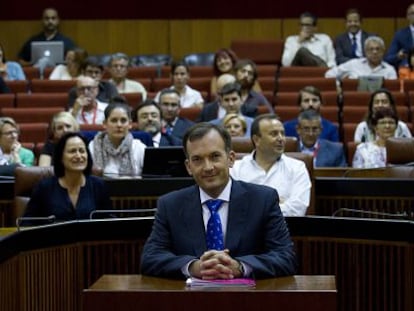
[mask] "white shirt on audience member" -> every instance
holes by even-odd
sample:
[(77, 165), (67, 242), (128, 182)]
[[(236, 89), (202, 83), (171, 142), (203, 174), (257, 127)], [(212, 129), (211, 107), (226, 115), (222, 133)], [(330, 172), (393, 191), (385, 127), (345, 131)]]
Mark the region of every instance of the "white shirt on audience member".
[(336, 78), (340, 79), (344, 78), (357, 79), (361, 77), (368, 76), (379, 76), (385, 79), (397, 79), (397, 74), (393, 66), (390, 65), (385, 62), (381, 62), (381, 64), (374, 68), (371, 68), (366, 58), (355, 58), (357, 59), (352, 59), (338, 66), (336, 66), (328, 70), (325, 74), (325, 78)]

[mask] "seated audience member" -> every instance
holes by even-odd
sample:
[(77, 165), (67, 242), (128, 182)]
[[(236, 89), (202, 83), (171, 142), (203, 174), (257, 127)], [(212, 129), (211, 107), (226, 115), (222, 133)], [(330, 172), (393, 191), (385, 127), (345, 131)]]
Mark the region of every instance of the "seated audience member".
[(341, 143), (329, 141), (325, 139), (320, 139), (319, 136), (322, 130), (322, 119), (319, 113), (313, 110), (305, 110), (299, 114), (298, 123), (296, 130), (299, 135), (299, 149), (302, 153), (311, 154), (314, 158), (314, 167), (343, 167), (347, 166), (343, 146)]
[(79, 124), (102, 124), (105, 118), (104, 111), (108, 104), (100, 101), (97, 99), (98, 91), (98, 82), (92, 78), (87, 76), (83, 76), (78, 78), (76, 87), (78, 96), (73, 106), (70, 110), (71, 113), (75, 118)]
[[(357, 143), (375, 141), (376, 137), (375, 130), (373, 123), (373, 118), (377, 110), (381, 108), (391, 108), (397, 116), (397, 111), (395, 101), (393, 96), (388, 90), (384, 89), (379, 89), (371, 94), (367, 114), (364, 121), (360, 122), (357, 127), (354, 134), (354, 142)], [(402, 121), (398, 121), (397, 126), (394, 133), (394, 137), (412, 137), (411, 133), (409, 129), (406, 124)]]
[[(307, 110), (313, 110), (320, 113), (320, 108), (322, 104), (322, 96), (320, 90), (312, 86), (307, 86), (299, 91), (298, 100), (298, 104), (300, 107), (301, 112)], [(331, 122), (322, 117), (322, 130), (320, 134), (319, 138), (329, 140), (334, 142), (338, 142), (339, 138), (338, 127)], [(299, 136), (296, 130), (298, 122), (298, 118), (284, 122), (285, 134), (287, 136), (293, 136), (299, 139)]]
[(304, 162), (284, 155), (284, 151), (286, 140), (285, 132), (282, 124), (276, 115), (267, 114), (257, 116), (252, 125), (251, 132), (251, 139), (255, 148), (252, 153), (235, 162), (231, 170), (231, 174), (234, 179), (268, 186), (277, 190), (280, 197), (280, 207), (284, 216), (304, 216), (310, 203), (311, 187), (311, 181), (306, 167)]
[(413, 47), (413, 40), (414, 18), (414, 2), (408, 6), (406, 15), (409, 25), (399, 30), (395, 33), (388, 50), (385, 56), (385, 61), (397, 68), (403, 65), (407, 62), (407, 54), (409, 50)]
[(81, 74), (84, 63), (88, 56), (88, 53), (84, 50), (79, 48), (75, 48), (67, 51), (65, 58), (65, 64), (60, 64), (55, 67), (51, 73), (49, 77), (50, 80), (70, 80), (78, 78)]
[(147, 92), (145, 88), (142, 84), (137, 81), (127, 78), (128, 71), (130, 66), (130, 58), (126, 54), (122, 53), (116, 53), (111, 56), (109, 63), (109, 71), (112, 78), (108, 81), (113, 83), (116, 87), (119, 94), (126, 93), (142, 93), (142, 98), (144, 101), (147, 97)]
[(282, 56), (282, 66), (309, 66), (332, 67), (336, 64), (335, 59), (335, 52), (331, 38), (327, 35), (322, 33), (315, 33), (317, 24), (317, 17), (309, 12), (301, 13), (300, 20), (300, 31), (298, 35), (293, 35), (286, 38)]
[(9, 88), (2, 77), (0, 75), (0, 94), (11, 93), (10, 89)]
[(0, 166), (10, 165), (19, 166), (30, 166), (34, 165), (34, 153), (30, 150), (21, 146), (21, 144), (18, 140), (19, 136), (19, 128), (16, 122), (12, 118), (6, 117), (0, 117)]
[(247, 124), (245, 118), (239, 114), (235, 113), (228, 113), (222, 120), (222, 126), (229, 132), (232, 137), (243, 137), (246, 135), (247, 129)]
[[(102, 102), (109, 103), (112, 98), (119, 95), (116, 86), (112, 83), (107, 81), (103, 81), (102, 78), (104, 71), (104, 66), (99, 62), (98, 58), (90, 56), (86, 59), (83, 66), (82, 71), (82, 75), (85, 76), (90, 77), (95, 80), (98, 84), (98, 90), (97, 99)], [(69, 91), (68, 106), (70, 108), (72, 107), (78, 96), (76, 86)]]
[[(212, 102), (204, 104), (204, 105), (199, 115), (195, 122), (207, 122), (219, 118), (223, 118), (226, 113), (225, 109), (220, 105), (220, 100), (217, 96)], [(235, 76), (231, 74), (223, 74), (217, 78), (217, 92), (219, 93), (224, 85), (236, 82)]]
[(341, 34), (336, 37), (334, 42), (336, 58), (336, 64), (339, 65), (348, 61), (355, 58), (360, 58), (365, 56), (364, 49), (364, 42), (371, 34), (361, 29), (362, 17), (360, 13), (357, 9), (348, 9), (345, 16), (346, 28), (346, 32)]
[(248, 59), (244, 59), (237, 62), (234, 69), (237, 82), (241, 85), (241, 97), (243, 103), (241, 109), (242, 114), (246, 116), (253, 117), (257, 116), (259, 106), (266, 106), (268, 112), (273, 114), (273, 108), (272, 106), (263, 95), (253, 90), (253, 86), (254, 86), (258, 78), (258, 74), (256, 64), (252, 61)]
[(386, 150), (385, 145), (386, 141), (389, 137), (393, 137), (398, 123), (398, 118), (395, 112), (389, 107), (387, 108), (379, 108), (374, 114), (372, 118), (372, 125), (376, 133), (376, 137), (374, 141), (370, 141), (359, 144), (355, 152), (352, 164), (353, 168), (369, 168), (386, 167)]
[(25, 74), (20, 64), (16, 62), (12, 61), (7, 61), (4, 48), (2, 44), (0, 44), (0, 76), (5, 80), (11, 81), (12, 80), (26, 80)]
[(134, 139), (130, 132), (131, 126), (131, 111), (130, 107), (124, 104), (115, 103), (107, 106), (105, 110), (105, 118), (103, 125), (105, 130), (95, 135), (94, 139), (90, 142), (89, 147), (94, 163), (95, 169), (105, 175), (140, 176), (142, 173), (143, 164), (146, 145), (138, 139)]
[(89, 219), (90, 213), (99, 209), (107, 210), (112, 208), (109, 192), (103, 180), (98, 177), (91, 175), (93, 162), (84, 138), (80, 133), (71, 132), (63, 135), (56, 145), (53, 157), (54, 176), (42, 179), (34, 189), (26, 210), (24, 217), (46, 217), (54, 215), (57, 221), (66, 221), (80, 219)]
[(364, 44), (365, 58), (358, 58), (352, 59), (338, 66), (336, 66), (328, 70), (325, 74), (325, 78), (332, 78), (334, 77), (340, 80), (344, 78), (356, 79), (368, 76), (382, 77), (385, 79), (397, 79), (397, 74), (394, 67), (383, 61), (383, 58), (385, 50), (385, 45), (383, 39), (377, 36), (371, 36), (366, 39)]
[(161, 91), (159, 98), (159, 105), (161, 109), (162, 113), (162, 121), (163, 131), (168, 134), (182, 139), (186, 130), (195, 123), (185, 118), (179, 116), (180, 108), (180, 96), (178, 92), (174, 89), (165, 89)]
[(64, 111), (66, 112), (60, 112), (54, 115), (49, 125), (49, 136), (42, 149), (40, 155), (38, 163), (39, 166), (51, 166), (53, 157), (54, 150), (57, 142), (65, 133), (70, 132), (79, 132), (79, 125), (76, 120), (71, 113)]
[[(247, 125), (245, 135), (246, 137), (250, 137), (250, 127), (253, 122), (253, 118), (242, 115), (241, 110), (242, 103), (241, 96), (241, 88), (239, 83), (235, 82), (236, 83), (232, 83), (224, 85), (219, 94), (219, 98), (220, 104), (226, 111), (226, 115), (232, 113), (238, 114), (244, 120)], [(215, 119), (208, 122), (218, 125), (223, 124), (223, 118)]]
[[(181, 108), (196, 107), (203, 107), (204, 101), (200, 92), (192, 88), (187, 84), (190, 77), (189, 66), (183, 62), (176, 62), (171, 65), (171, 77), (173, 85), (169, 88), (177, 90), (180, 95), (181, 103)], [(154, 99), (158, 104), (160, 93), (159, 91)]]
[[(235, 53), (230, 49), (226, 48), (222, 48), (217, 51), (214, 56), (213, 66), (213, 70), (214, 76), (212, 77), (210, 91), (210, 96), (215, 97), (218, 93), (217, 80), (221, 75), (226, 74), (233, 74), (235, 65), (238, 59)], [(260, 83), (256, 80), (256, 81), (253, 87), (254, 91), (261, 93)]]
[(407, 80), (414, 80), (414, 47), (408, 51), (407, 58), (407, 63), (405, 63), (398, 68), (398, 74), (400, 81), (401, 88), (400, 89), (401, 92), (404, 92), (404, 81)]
[(53, 8), (45, 8), (42, 14), (42, 18), (43, 28), (42, 32), (32, 37), (25, 42), (18, 54), (18, 58), (21, 65), (25, 66), (30, 65), (34, 65), (31, 59), (31, 43), (35, 41), (62, 41), (64, 45), (64, 49), (65, 55), (68, 50), (72, 50), (76, 46), (73, 41), (69, 38), (61, 34), (58, 29), (60, 20), (58, 14), (57, 10)]
[(134, 110), (133, 114), (136, 119), (137, 125), (137, 129), (143, 131), (150, 133), (152, 135), (153, 145), (154, 147), (173, 146), (178, 146), (182, 144), (182, 140), (162, 130), (162, 113), (161, 109), (157, 103), (153, 101), (148, 99), (137, 106)]
[(172, 278), (196, 277), (203, 279), (229, 279), (246, 277), (265, 278), (291, 275), (295, 273), (297, 265), (292, 241), (285, 221), (280, 210), (278, 194), (274, 189), (235, 180), (229, 177), (229, 168), (234, 163), (235, 154), (231, 149), (231, 138), (228, 132), (222, 128), (212, 124), (203, 122), (195, 125), (185, 134), (183, 144), (186, 157), (186, 168), (197, 184), (159, 197), (157, 204), (157, 210), (152, 231), (144, 247), (141, 259), (141, 270), (144, 275)]

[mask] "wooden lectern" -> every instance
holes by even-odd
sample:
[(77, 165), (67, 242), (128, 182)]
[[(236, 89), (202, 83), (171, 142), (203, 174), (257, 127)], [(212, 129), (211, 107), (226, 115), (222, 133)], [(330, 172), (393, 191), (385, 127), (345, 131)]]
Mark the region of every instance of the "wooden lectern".
[(83, 311), (104, 311), (121, 310), (126, 311), (139, 310), (152, 311), (167, 310), (171, 311), (194, 310), (200, 311), (223, 310), (267, 310), (300, 311), (306, 310), (331, 311), (337, 310), (337, 293), (334, 276), (295, 276), (261, 280), (257, 280), (255, 288), (237, 288), (233, 287), (207, 288), (186, 288), (184, 280), (172, 280), (136, 275), (104, 275), (89, 288), (83, 291)]

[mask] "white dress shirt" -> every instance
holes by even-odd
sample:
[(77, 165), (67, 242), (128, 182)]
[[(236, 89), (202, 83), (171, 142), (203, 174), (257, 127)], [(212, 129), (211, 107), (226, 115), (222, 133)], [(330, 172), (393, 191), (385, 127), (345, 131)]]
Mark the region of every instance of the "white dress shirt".
[(331, 38), (327, 34), (317, 33), (312, 36), (312, 38), (301, 43), (299, 43), (299, 36), (297, 35), (290, 36), (286, 39), (283, 52), (282, 59), (282, 66), (290, 66), (297, 52), (301, 47), (305, 47), (313, 54), (319, 57), (326, 62), (328, 67), (332, 67), (336, 65), (335, 56), (335, 52)]
[(325, 74), (325, 78), (335, 78), (340, 79), (344, 78), (357, 79), (361, 77), (367, 76), (371, 76), (382, 77), (385, 79), (397, 79), (397, 74), (393, 66), (390, 65), (385, 62), (381, 62), (381, 64), (374, 68), (371, 68), (366, 58), (355, 58), (357, 59), (352, 59), (338, 66), (336, 66), (328, 70)]
[(304, 216), (310, 203), (311, 187), (311, 183), (309, 175), (304, 162), (287, 156), (283, 154), (279, 160), (273, 164), (273, 165), (267, 172), (257, 164), (254, 158), (255, 150), (251, 154), (247, 155), (240, 160), (236, 160), (230, 171), (231, 175), (234, 179), (268, 186), (277, 190), (279, 195), (281, 210), (284, 216)]

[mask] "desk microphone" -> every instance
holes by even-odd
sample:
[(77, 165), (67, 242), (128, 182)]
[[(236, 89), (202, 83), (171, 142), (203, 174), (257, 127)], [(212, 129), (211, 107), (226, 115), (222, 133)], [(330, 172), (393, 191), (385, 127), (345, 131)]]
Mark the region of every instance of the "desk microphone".
[(389, 213), (382, 212), (368, 211), (357, 209), (345, 208), (341, 208), (337, 210), (330, 216), (333, 217), (337, 217), (338, 215), (339, 214), (343, 212), (353, 212), (361, 214), (371, 215), (380, 216), (384, 216), (392, 218), (400, 218), (407, 219), (409, 218), (407, 213), (395, 213), (397, 214)]
[(52, 223), (56, 220), (56, 216), (54, 215), (49, 215), (51, 216), (43, 217), (18, 217), (16, 220), (16, 226), (19, 232), (20, 230), (20, 223), (23, 221), (27, 221), (40, 222), (38, 223), (47, 221), (48, 223)]
[[(157, 208), (152, 208), (150, 209), (124, 209), (104, 210), (96, 210), (92, 211), (89, 215), (89, 219), (92, 220), (96, 214), (114, 214), (131, 213), (135, 213), (139, 214), (142, 213), (146, 213), (150, 212), (155, 213), (156, 209)], [(120, 218), (125, 218), (123, 217), (122, 217)]]

